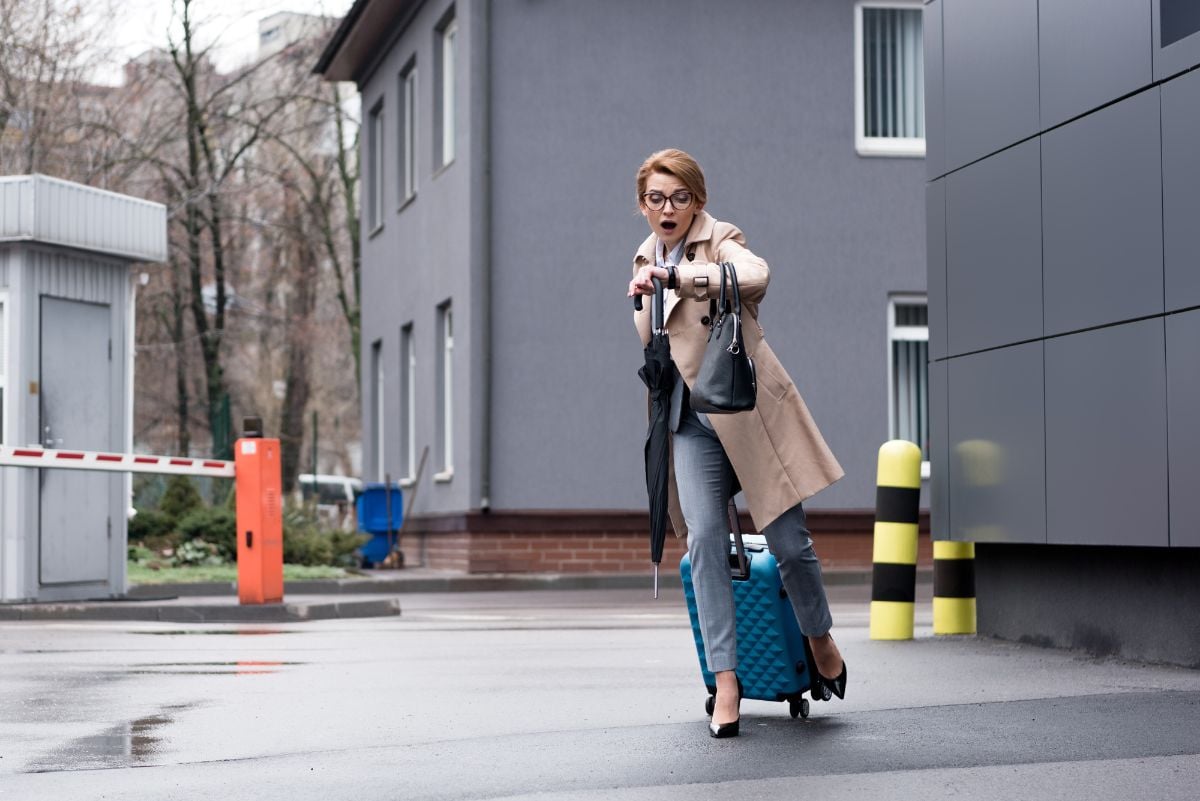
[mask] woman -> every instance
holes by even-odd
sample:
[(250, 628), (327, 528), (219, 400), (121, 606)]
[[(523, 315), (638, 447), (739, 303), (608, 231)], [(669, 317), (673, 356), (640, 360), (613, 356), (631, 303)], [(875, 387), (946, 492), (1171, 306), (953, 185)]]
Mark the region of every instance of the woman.
[[(672, 459), (669, 508), (676, 536), (686, 535), (707, 664), (716, 677), (716, 695), (710, 729), (713, 737), (730, 737), (738, 734), (739, 704), (734, 606), (728, 561), (728, 499), (740, 485), (757, 529), (765, 535), (811, 652), (819, 681), (835, 695), (844, 697), (847, 669), (829, 632), (832, 622), (817, 560), (806, 525), (802, 501), (842, 477), (843, 471), (822, 438), (796, 388), (763, 337), (757, 314), (769, 281), (768, 265), (746, 247), (743, 232), (729, 223), (717, 221), (704, 210), (707, 200), (704, 175), (695, 160), (685, 152), (671, 148), (651, 155), (637, 172), (637, 200), (652, 232), (636, 253), (627, 295), (653, 295), (652, 277), (663, 281), (666, 326), (679, 376), (671, 403)], [(758, 385), (756, 408), (746, 413), (706, 415), (692, 411), (686, 399), (703, 357), (709, 326), (709, 301), (719, 293), (721, 261), (734, 263), (741, 294), (745, 346), (755, 365)], [(644, 345), (650, 338), (649, 302), (634, 318)]]

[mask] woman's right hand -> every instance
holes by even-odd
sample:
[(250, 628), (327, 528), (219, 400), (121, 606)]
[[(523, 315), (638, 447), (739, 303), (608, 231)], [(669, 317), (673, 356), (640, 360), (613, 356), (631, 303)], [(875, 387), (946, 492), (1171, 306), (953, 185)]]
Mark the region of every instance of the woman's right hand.
[(627, 297), (633, 297), (637, 295), (653, 295), (655, 290), (651, 279), (655, 277), (665, 284), (670, 274), (666, 269), (652, 265), (645, 265), (639, 268), (630, 282)]

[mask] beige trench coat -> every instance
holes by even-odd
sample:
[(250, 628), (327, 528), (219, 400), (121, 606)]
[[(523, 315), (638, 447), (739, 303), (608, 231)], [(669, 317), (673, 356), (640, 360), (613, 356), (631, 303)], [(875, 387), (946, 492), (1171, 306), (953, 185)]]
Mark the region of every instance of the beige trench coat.
[[(741, 484), (755, 527), (760, 531), (786, 511), (841, 478), (845, 473), (824, 441), (799, 392), (766, 341), (757, 317), (769, 280), (769, 265), (747, 248), (741, 230), (702, 211), (697, 214), (685, 238), (684, 256), (678, 268), (678, 288), (666, 294), (664, 311), (674, 361), (689, 388), (697, 376), (707, 342), (709, 299), (718, 296), (720, 279), (719, 262), (732, 262), (736, 268), (743, 307), (743, 330), (747, 351), (754, 362), (758, 384), (756, 408), (747, 412), (708, 416)], [(669, 510), (676, 536), (686, 536), (686, 531), (671, 462)], [(657, 238), (652, 234), (643, 242), (634, 259), (633, 272), (645, 264), (654, 264)], [(633, 317), (644, 346), (650, 340), (650, 302)]]

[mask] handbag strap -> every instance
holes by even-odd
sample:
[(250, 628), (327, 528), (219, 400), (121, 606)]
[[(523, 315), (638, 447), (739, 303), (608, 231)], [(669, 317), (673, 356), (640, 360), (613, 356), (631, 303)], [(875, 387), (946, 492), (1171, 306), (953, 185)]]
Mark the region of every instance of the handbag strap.
[(746, 555), (739, 515), (734, 497), (730, 496), (728, 509), (734, 541), (737, 558), (737, 567), (732, 572), (732, 577), (737, 580), (747, 580), (750, 576), (750, 568), (748, 559)]
[(736, 268), (732, 262), (726, 262), (722, 265), (727, 268), (729, 273), (729, 278), (733, 303), (733, 313), (740, 315), (741, 311), (740, 290), (736, 274)]
[[(719, 265), (721, 269), (720, 286), (718, 299), (709, 299), (709, 325), (710, 329), (717, 324), (718, 312), (722, 317), (732, 312), (739, 315), (741, 311), (740, 288), (737, 281), (736, 270), (732, 262), (721, 262)], [(727, 281), (730, 288), (727, 296)]]

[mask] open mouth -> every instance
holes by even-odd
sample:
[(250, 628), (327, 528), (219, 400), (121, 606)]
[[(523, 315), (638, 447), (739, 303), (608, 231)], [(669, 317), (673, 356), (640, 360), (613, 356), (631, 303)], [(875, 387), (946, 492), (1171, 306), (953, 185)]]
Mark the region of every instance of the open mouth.
[(660, 223), (662, 228), (667, 231), (672, 231), (676, 228), (678, 224), (673, 221), (664, 220)]

